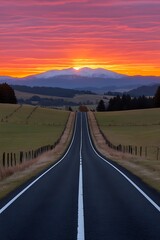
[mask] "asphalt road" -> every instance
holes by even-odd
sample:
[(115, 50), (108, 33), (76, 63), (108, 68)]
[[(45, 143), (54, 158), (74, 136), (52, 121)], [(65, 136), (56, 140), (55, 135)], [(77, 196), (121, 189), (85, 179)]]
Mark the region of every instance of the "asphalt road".
[(77, 240), (133, 240), (160, 240), (160, 195), (149, 188), (138, 179), (128, 172), (109, 161), (107, 161), (98, 155), (94, 150), (89, 136), (85, 114), (78, 113), (74, 137), (70, 147), (65, 155), (60, 162), (49, 169), (44, 173), (15, 191), (2, 201), (0, 203), (0, 240)]

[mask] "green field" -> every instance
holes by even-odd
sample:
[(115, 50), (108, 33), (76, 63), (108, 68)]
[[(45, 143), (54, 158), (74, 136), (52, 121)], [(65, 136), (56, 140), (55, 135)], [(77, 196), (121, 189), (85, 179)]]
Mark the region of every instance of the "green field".
[(120, 145), (146, 146), (151, 149), (152, 152), (156, 151), (157, 147), (160, 147), (160, 109), (158, 108), (156, 109), (135, 110), (127, 111), (105, 112), (104, 113), (100, 112), (99, 112), (95, 114), (101, 129), (105, 134), (108, 139), (114, 144), (117, 145), (122, 144)]
[(19, 153), (19, 151), (26, 151), (33, 150), (40, 147), (45, 145), (52, 144), (59, 138), (63, 130), (69, 115), (69, 112), (44, 108), (29, 106), (25, 106), (5, 104), (0, 104), (0, 163), (1, 161), (3, 152), (9, 152)]
[(74, 102), (76, 104), (82, 103), (83, 104), (87, 104), (91, 102), (92, 102), (94, 106), (95, 104), (97, 107), (98, 102), (102, 99), (102, 95), (88, 94), (83, 94), (79, 95), (77, 94), (73, 97), (72, 98), (66, 97), (62, 97), (50, 96), (31, 93), (22, 92), (18, 91), (15, 90), (15, 92), (17, 99), (20, 99), (21, 98), (25, 100), (30, 98), (36, 95), (37, 96), (41, 97), (42, 98), (60, 99), (63, 99), (68, 102)]

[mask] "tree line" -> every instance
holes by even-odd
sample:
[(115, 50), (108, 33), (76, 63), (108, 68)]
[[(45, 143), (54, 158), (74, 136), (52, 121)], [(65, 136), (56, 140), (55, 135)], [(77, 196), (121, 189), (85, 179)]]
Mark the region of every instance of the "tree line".
[(0, 103), (5, 103), (16, 104), (17, 102), (17, 101), (14, 90), (6, 83), (2, 83), (1, 85), (0, 83)]
[(159, 86), (154, 97), (149, 97), (141, 96), (137, 98), (136, 97), (132, 98), (131, 97), (129, 94), (123, 94), (122, 96), (118, 95), (117, 96), (110, 99), (109, 102), (108, 106), (106, 108), (105, 102), (102, 100), (100, 100), (97, 107), (97, 111), (118, 111), (127, 110), (140, 109), (144, 109), (151, 108), (160, 107), (160, 86)]

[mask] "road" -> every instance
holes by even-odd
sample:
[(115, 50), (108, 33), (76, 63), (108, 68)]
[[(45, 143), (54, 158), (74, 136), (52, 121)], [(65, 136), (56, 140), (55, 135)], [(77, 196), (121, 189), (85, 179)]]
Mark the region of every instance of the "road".
[(134, 240), (160, 240), (160, 194), (152, 190), (131, 174), (122, 168), (103, 158), (94, 150), (88, 131), (87, 122), (85, 114), (78, 113), (72, 142), (64, 157), (60, 161), (45, 172), (35, 178), (19, 188), (2, 201), (0, 201), (0, 240), (73, 240)]

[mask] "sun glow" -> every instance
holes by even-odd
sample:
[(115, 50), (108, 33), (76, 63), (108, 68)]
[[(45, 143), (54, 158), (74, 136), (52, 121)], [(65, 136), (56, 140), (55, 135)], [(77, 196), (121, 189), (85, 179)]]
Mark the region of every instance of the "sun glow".
[(82, 67), (73, 67), (73, 69), (77, 70), (77, 71)]

